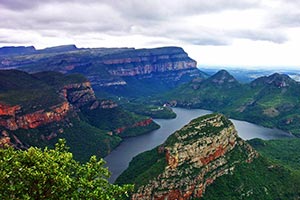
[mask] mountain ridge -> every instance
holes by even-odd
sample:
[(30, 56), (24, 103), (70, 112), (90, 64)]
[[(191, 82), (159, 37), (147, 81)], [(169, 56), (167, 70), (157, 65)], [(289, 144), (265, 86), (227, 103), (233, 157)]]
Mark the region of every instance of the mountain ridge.
[[(210, 81), (211, 77), (201, 81), (192, 81), (177, 88), (154, 100), (163, 103), (162, 100), (166, 100), (170, 105), (182, 107), (197, 108), (207, 109), (223, 113), (233, 118), (244, 120), (265, 126), (274, 128), (278, 128), (292, 133), (296, 135), (300, 135), (300, 128), (299, 124), (300, 114), (299, 100), (298, 95), (300, 91), (300, 84), (286, 75), (275, 73), (271, 75), (259, 78), (249, 83), (241, 84), (233, 80), (232, 82), (226, 81), (216, 85), (215, 83)], [(228, 78), (229, 73), (221, 72), (227, 74)]]

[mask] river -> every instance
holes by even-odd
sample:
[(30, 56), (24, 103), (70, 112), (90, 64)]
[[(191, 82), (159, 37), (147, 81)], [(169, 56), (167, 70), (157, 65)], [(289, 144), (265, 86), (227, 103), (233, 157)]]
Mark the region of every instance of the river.
[[(200, 116), (211, 113), (211, 111), (199, 109), (193, 109), (173, 108), (174, 112), (178, 115), (175, 119), (158, 119), (154, 120), (162, 127), (159, 129), (151, 132), (140, 136), (129, 138), (124, 139), (122, 143), (107, 156), (104, 158), (107, 163), (107, 165), (112, 174), (109, 180), (110, 182), (114, 182), (117, 177), (127, 168), (129, 163), (133, 157), (140, 153), (151, 149), (161, 144), (166, 140), (168, 136), (188, 123), (193, 119)], [(240, 137), (246, 140), (254, 138), (269, 139), (283, 138), (288, 137), (293, 137), (287, 133), (277, 129), (273, 129), (267, 128), (251, 123), (243, 121), (237, 120), (231, 120), (235, 126), (237, 130)]]

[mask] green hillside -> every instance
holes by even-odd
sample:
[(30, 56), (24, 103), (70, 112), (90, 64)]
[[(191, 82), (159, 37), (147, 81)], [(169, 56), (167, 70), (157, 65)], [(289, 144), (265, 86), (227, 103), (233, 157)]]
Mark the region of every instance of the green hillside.
[(163, 96), (156, 98), (158, 102), (176, 102), (175, 105), (180, 107), (197, 108), (209, 109), (214, 111), (221, 112), (232, 118), (240, 119), (255, 123), (269, 127), (275, 127), (292, 133), (296, 135), (300, 135), (300, 125), (299, 121), (300, 117), (300, 84), (286, 75), (280, 74), (275, 74), (259, 78), (248, 84), (240, 84), (227, 72), (223, 70), (205, 80), (196, 81), (196, 80), (181, 86)]
[[(150, 118), (144, 116), (135, 114), (126, 110), (109, 100), (96, 99), (94, 92), (86, 78), (78, 74), (64, 75), (57, 72), (43, 72), (32, 74), (15, 70), (2, 70), (0, 73), (0, 133), (2, 133), (0, 139), (8, 136), (12, 145), (18, 148), (25, 149), (31, 146), (43, 147), (48, 146), (53, 146), (59, 138), (65, 138), (76, 159), (83, 161), (88, 160), (91, 155), (95, 155), (103, 157), (116, 147), (122, 141), (121, 137), (133, 136), (145, 133), (160, 127), (156, 123), (140, 124), (140, 123)], [(122, 128), (122, 132), (118, 134), (115, 130)], [(59, 108), (64, 105), (68, 105), (68, 107)]]

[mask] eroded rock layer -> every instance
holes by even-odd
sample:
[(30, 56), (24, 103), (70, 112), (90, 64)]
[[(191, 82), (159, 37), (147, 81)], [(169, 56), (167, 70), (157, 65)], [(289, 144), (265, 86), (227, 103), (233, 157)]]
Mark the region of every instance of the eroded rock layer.
[[(219, 177), (225, 174), (232, 173), (238, 164), (244, 162), (250, 162), (259, 155), (253, 150), (251, 146), (239, 138), (233, 124), (222, 115), (216, 114), (211, 114), (194, 120), (180, 130), (171, 135), (164, 144), (156, 148), (158, 155), (158, 159), (154, 162), (149, 164), (149, 169), (144, 169), (143, 176), (153, 170), (152, 177), (143, 178), (149, 180), (141, 185), (137, 183), (136, 192), (133, 194), (132, 199), (146, 200), (151, 199), (166, 200), (201, 198), (204, 193), (207, 186), (211, 184)], [(165, 163), (163, 168), (158, 167), (161, 163)], [(161, 170), (158, 174), (157, 170)], [(129, 164), (134, 166), (134, 163)], [(158, 175), (154, 176), (155, 172)]]

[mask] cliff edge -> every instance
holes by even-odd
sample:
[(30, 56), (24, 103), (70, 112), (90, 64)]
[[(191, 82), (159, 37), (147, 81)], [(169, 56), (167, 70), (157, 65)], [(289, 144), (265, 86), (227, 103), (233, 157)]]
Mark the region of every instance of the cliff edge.
[[(166, 199), (170, 200), (175, 199), (182, 199), (199, 198), (203, 196), (208, 185), (212, 184), (217, 178), (226, 174), (233, 173), (235, 167), (241, 163), (251, 163), (258, 155), (256, 151), (248, 144), (239, 138), (232, 122), (222, 115), (218, 114), (211, 114), (193, 120), (187, 125), (173, 134), (160, 146), (133, 159), (128, 169), (117, 179), (117, 183), (134, 183), (136, 187), (135, 193), (132, 195), (132, 199), (155, 199), (159, 200)], [(144, 164), (141, 160), (144, 160)]]

